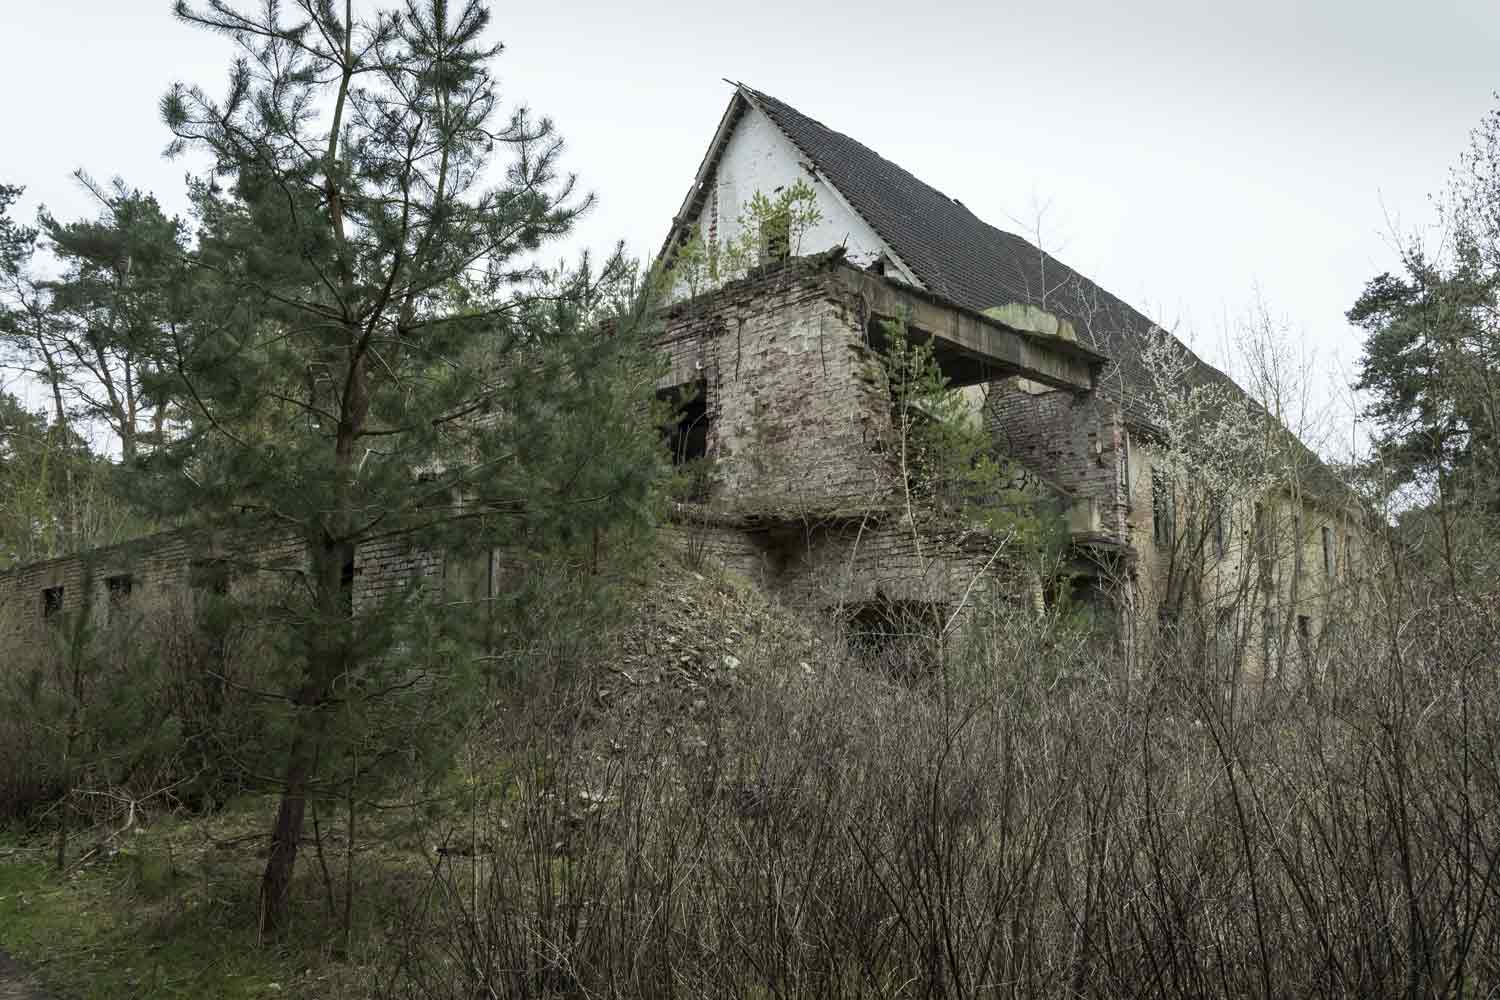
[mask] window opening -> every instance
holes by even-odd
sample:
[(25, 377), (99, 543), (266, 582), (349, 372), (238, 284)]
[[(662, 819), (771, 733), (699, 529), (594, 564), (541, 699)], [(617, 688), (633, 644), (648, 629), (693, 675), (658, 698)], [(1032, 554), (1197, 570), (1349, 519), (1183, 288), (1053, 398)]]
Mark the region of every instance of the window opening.
[(222, 558), (212, 558), (191, 563), (189, 573), (189, 584), (194, 590), (207, 591), (216, 596), (227, 596), (230, 590), (231, 570), (229, 562)]
[(352, 617), (354, 610), (354, 590), (355, 568), (354, 551), (353, 546), (346, 546), (344, 558), (341, 568), (340, 581), (340, 609), (344, 617)]
[(1237, 651), (1239, 638), (1234, 608), (1220, 608), (1216, 614), (1214, 639), (1215, 643), (1215, 650), (1221, 664), (1226, 665), (1233, 663), (1237, 658)]
[(1155, 542), (1160, 545), (1168, 545), (1172, 543), (1175, 520), (1175, 499), (1170, 481), (1165, 473), (1154, 468), (1151, 473), (1152, 489), (1153, 535)]
[(133, 576), (129, 574), (118, 574), (106, 577), (105, 581), (107, 597), (106, 612), (106, 622), (112, 619), (116, 613), (128, 603), (133, 589)]
[(43, 589), (41, 594), (42, 610), (42, 616), (44, 620), (52, 619), (62, 611), (64, 598), (64, 586), (57, 586)]
[(1293, 570), (1294, 578), (1300, 580), (1304, 570), (1304, 562), (1303, 545), (1304, 545), (1302, 512), (1298, 510), (1293, 513)]
[(916, 679), (929, 675), (937, 668), (937, 606), (928, 602), (912, 601), (876, 600), (859, 606), (849, 615), (847, 622), (847, 642), (851, 653), (869, 667), (897, 678)]
[(662, 425), (661, 431), (671, 450), (674, 467), (707, 457), (708, 433), (710, 424), (706, 386), (703, 381), (675, 386), (658, 392), (658, 398), (672, 405), (672, 415), (668, 423)]
[(133, 574), (119, 574), (106, 577), (106, 585), (109, 602), (111, 606), (118, 606), (129, 600), (132, 593), (134, 584)]

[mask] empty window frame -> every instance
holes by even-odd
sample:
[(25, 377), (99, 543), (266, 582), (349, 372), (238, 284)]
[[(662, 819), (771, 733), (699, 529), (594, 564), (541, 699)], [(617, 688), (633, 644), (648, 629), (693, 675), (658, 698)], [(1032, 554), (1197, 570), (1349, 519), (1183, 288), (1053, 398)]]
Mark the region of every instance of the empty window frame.
[(1211, 516), (1213, 520), (1214, 549), (1217, 557), (1223, 559), (1227, 554), (1231, 528), (1231, 520), (1227, 502), (1220, 500), (1215, 503), (1211, 509)]
[(673, 465), (680, 466), (707, 457), (710, 422), (706, 382), (700, 381), (676, 386), (658, 391), (658, 398), (672, 405), (672, 414), (668, 422), (660, 429), (671, 450)]
[(941, 640), (942, 611), (938, 605), (919, 601), (897, 601), (882, 599), (853, 607), (846, 621), (848, 648), (857, 660), (867, 667), (897, 678), (910, 680), (930, 676), (939, 666), (938, 647)]
[(1300, 579), (1304, 569), (1304, 560), (1303, 545), (1304, 545), (1302, 512), (1298, 510), (1293, 513), (1293, 571), (1296, 577)]
[(355, 582), (357, 574), (355, 562), (355, 551), (353, 545), (346, 545), (341, 565), (340, 580), (340, 614), (346, 618), (353, 618), (355, 609)]
[(1172, 543), (1175, 524), (1175, 496), (1169, 477), (1162, 471), (1153, 468), (1151, 472), (1153, 532), (1153, 539), (1159, 545), (1167, 546)]
[(1266, 608), (1262, 613), (1262, 652), (1264, 663), (1269, 667), (1280, 662), (1282, 640), (1281, 631), (1281, 621), (1278, 609), (1274, 608)]
[(112, 607), (121, 605), (129, 600), (134, 588), (134, 578), (132, 574), (125, 573), (108, 576), (105, 581), (109, 603)]
[(130, 573), (110, 575), (105, 578), (105, 584), (107, 600), (105, 607), (105, 622), (111, 621), (129, 602), (134, 586), (134, 578)]
[(228, 560), (218, 557), (192, 561), (189, 566), (189, 585), (192, 590), (219, 597), (229, 595), (233, 569)]
[(1321, 528), (1321, 538), (1324, 574), (1329, 579), (1333, 579), (1336, 574), (1336, 559), (1335, 536), (1332, 527), (1324, 524)]
[(1235, 610), (1231, 608), (1221, 608), (1216, 612), (1214, 636), (1214, 650), (1220, 664), (1231, 664), (1238, 660), (1239, 638)]
[(65, 590), (62, 585), (43, 589), (41, 593), (41, 611), (43, 620), (49, 620), (54, 618), (62, 612)]

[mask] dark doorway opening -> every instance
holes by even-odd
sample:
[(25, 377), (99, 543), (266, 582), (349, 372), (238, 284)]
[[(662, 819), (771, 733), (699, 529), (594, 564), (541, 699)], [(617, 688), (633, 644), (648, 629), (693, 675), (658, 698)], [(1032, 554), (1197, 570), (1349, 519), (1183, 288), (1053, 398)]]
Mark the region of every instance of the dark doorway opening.
[(912, 680), (928, 677), (936, 671), (940, 663), (939, 650), (942, 608), (933, 602), (880, 599), (852, 608), (846, 617), (846, 632), (848, 647), (852, 655), (867, 667), (897, 678)]
[(660, 429), (670, 448), (674, 466), (680, 466), (707, 457), (709, 428), (708, 401), (706, 384), (701, 381), (683, 384), (659, 391), (658, 398), (670, 404), (672, 408), (671, 419)]

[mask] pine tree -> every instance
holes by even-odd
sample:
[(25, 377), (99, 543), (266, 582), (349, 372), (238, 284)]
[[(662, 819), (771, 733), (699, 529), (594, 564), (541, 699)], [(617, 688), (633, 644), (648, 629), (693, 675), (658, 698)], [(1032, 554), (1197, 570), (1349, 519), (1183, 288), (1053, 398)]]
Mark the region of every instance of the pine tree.
[(30, 412), (16, 397), (0, 390), (0, 567), (32, 562), (82, 550), (90, 546), (111, 544), (143, 530), (131, 511), (113, 492), (114, 469), (108, 459), (91, 451), (84, 440), (68, 426), (48, 422), (42, 414)]
[(0, 184), (0, 278), (10, 278), (16, 275), (33, 250), (36, 233), (35, 229), (18, 224), (9, 214), (10, 208), (24, 191), (20, 186)]
[[(275, 928), (285, 915), (305, 809), (331, 768), (361, 782), (419, 749), (436, 759), (476, 681), (463, 607), (423, 599), (416, 586), (379, 602), (349, 601), (349, 569), (360, 546), (402, 539), (425, 551), (576, 555), (645, 525), (663, 461), (646, 403), (655, 376), (643, 341), (645, 304), (609, 308), (624, 270), (617, 253), (605, 266), (547, 274), (533, 262), (538, 248), (567, 232), (590, 202), (557, 167), (562, 145), (549, 122), (521, 109), (498, 123), (499, 97), (488, 66), (501, 47), (484, 41), (490, 14), (482, 3), (413, 2), (361, 21), (328, 0), (300, 2), (292, 19), (274, 2), (253, 13), (213, 0), (202, 10), (178, 4), (179, 18), (231, 37), (247, 54), (233, 65), (225, 98), (179, 84), (161, 102), (162, 117), (176, 137), (168, 152), (204, 151), (214, 159), (213, 177), (192, 186), (198, 232), (192, 315), (164, 339), (159, 391), (185, 400), (184, 430), (143, 462), (142, 488), (156, 510), (208, 520), (250, 511), (300, 539), (306, 551), (305, 583), (280, 595), (289, 661), (277, 814), (260, 894), (262, 927)], [(493, 186), (486, 168), (497, 151), (511, 155)], [(500, 630), (525, 631), (519, 600)]]
[(58, 382), (77, 420), (100, 423), (111, 431), (126, 464), (134, 459), (140, 446), (161, 440), (172, 408), (170, 398), (154, 398), (146, 386), (165, 388), (173, 384), (154, 370), (154, 359), (165, 355), (158, 342), (182, 322), (191, 287), (190, 274), (185, 268), (186, 242), (181, 221), (166, 216), (153, 196), (131, 188), (118, 178), (105, 188), (80, 171), (75, 176), (101, 207), (96, 218), (64, 223), (44, 212), (39, 216), (47, 247), (61, 267), (60, 277), (39, 283), (46, 312), (45, 321), (32, 326), (21, 343), (36, 372)]

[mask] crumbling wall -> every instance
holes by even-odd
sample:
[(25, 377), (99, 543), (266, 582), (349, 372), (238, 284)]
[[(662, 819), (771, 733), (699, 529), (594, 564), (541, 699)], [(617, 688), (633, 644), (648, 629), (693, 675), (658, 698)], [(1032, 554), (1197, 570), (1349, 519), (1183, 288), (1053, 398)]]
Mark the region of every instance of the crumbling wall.
[(777, 584), (782, 594), (789, 602), (823, 608), (886, 601), (956, 606), (965, 600), (993, 596), (1003, 591), (1028, 601), (1026, 583), (1007, 579), (1012, 568), (1001, 543), (987, 533), (927, 527), (915, 533), (905, 520), (894, 518), (886, 522), (850, 523), (824, 526), (785, 541), (785, 554)]
[[(87, 605), (98, 615), (108, 614), (110, 577), (127, 576), (131, 579), (131, 604), (158, 602), (174, 588), (185, 587), (192, 547), (183, 535), (160, 535), (148, 546), (117, 546), (82, 555), (62, 557), (16, 567), (0, 574), (0, 646), (25, 638), (37, 627), (49, 610), (58, 615), (73, 615)], [(46, 595), (61, 588), (61, 602), (49, 609)]]
[(768, 533), (765, 529), (752, 530), (728, 524), (714, 523), (689, 514), (661, 527), (660, 540), (664, 549), (673, 552), (691, 568), (714, 566), (722, 567), (752, 582), (769, 592), (773, 592), (780, 570), (776, 553), (768, 541)]
[[(926, 524), (915, 533), (897, 509), (901, 481), (882, 446), (890, 438), (891, 402), (872, 375), (867, 294), (859, 283), (839, 279), (843, 254), (831, 253), (768, 267), (692, 301), (676, 304), (666, 316), (658, 343), (669, 368), (658, 384), (659, 393), (681, 400), (701, 390), (707, 433), (692, 440), (710, 459), (712, 483), (706, 501), (673, 529), (682, 544), (750, 576), (791, 602), (819, 608), (870, 601), (957, 601), (978, 587), (993, 587), (1004, 577), (1006, 564), (983, 534)], [(1119, 535), (1124, 533), (1117, 472), (1118, 425), (1095, 401), (1061, 392), (1034, 395), (999, 384), (985, 403), (985, 419), (1017, 457), (1082, 495), (1098, 498)], [(438, 590), (474, 594), (497, 585), (496, 555), (474, 551), (449, 560), (396, 538), (360, 547), (348, 571), (355, 609), (395, 596), (414, 580)], [(115, 562), (135, 576), (138, 600), (171, 587), (192, 587), (191, 564), (219, 552), (247, 562), (276, 561), (295, 571), (306, 564), (300, 541), (246, 533), (205, 550), (201, 536), (171, 535), (93, 554), (101, 581)], [(15, 607), (18, 621), (33, 622), (41, 616), (44, 589), (64, 587), (64, 611), (76, 606), (84, 564), (76, 556), (0, 574), (0, 602)], [(1029, 594), (1030, 584), (1010, 579), (1004, 586)]]
[(395, 596), (417, 579), (432, 587), (440, 586), (444, 576), (445, 560), (443, 554), (421, 549), (403, 540), (393, 539), (360, 546), (355, 553), (353, 598), (356, 611)]
[(669, 357), (670, 373), (659, 383), (662, 389), (701, 381), (707, 393), (708, 453), (716, 465), (712, 507), (721, 512), (778, 519), (850, 515), (887, 498), (890, 470), (875, 448), (889, 419), (889, 407), (873, 397), (866, 375), (868, 352), (861, 306), (827, 278), (825, 258), (789, 261), (677, 308), (668, 318), (660, 345)]
[[(304, 546), (298, 538), (246, 530), (215, 535), (189, 531), (167, 532), (132, 542), (17, 567), (0, 572), (0, 643), (27, 640), (49, 614), (72, 615), (87, 605), (101, 623), (107, 619), (110, 603), (110, 578), (129, 577), (129, 606), (146, 611), (197, 589), (220, 585), (233, 589), (251, 584), (291, 580), (308, 569)], [(356, 609), (398, 593), (415, 577), (440, 586), (445, 562), (441, 554), (423, 551), (397, 539), (360, 547), (356, 552), (351, 595)], [(47, 594), (61, 588), (61, 603), (49, 608)]]
[(1025, 468), (1033, 469), (1093, 506), (1089, 524), (1073, 524), (1075, 535), (1094, 534), (1106, 542), (1130, 544), (1127, 520), (1131, 511), (1131, 500), (1126, 491), (1126, 430), (1116, 405), (1098, 393), (1078, 394), (1042, 387), (1016, 377), (990, 383), (983, 409), (985, 424), (1005, 452)]

